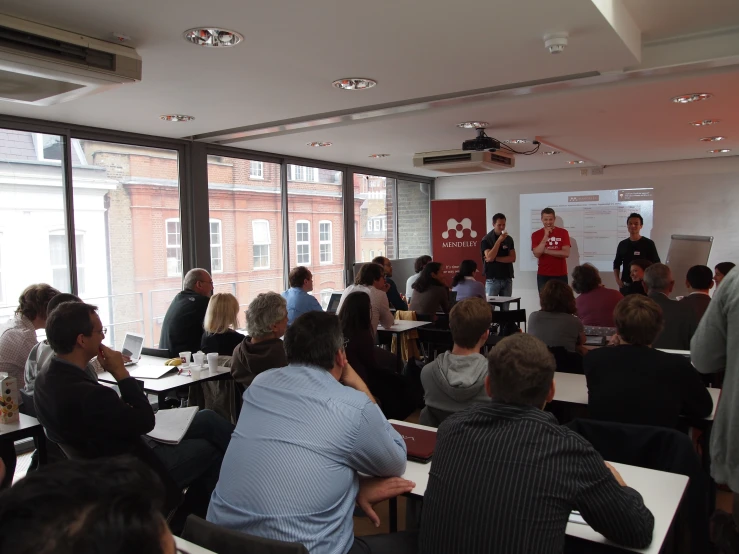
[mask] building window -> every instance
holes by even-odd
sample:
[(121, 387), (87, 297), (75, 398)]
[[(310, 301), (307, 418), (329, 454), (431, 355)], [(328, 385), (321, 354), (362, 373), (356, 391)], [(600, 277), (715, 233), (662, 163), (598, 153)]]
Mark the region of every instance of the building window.
[(4, 304), (4, 291), (3, 282), (2, 261), (2, 253), (3, 235), (4, 234), (0, 233), (0, 304)]
[(372, 221), (371, 219), (367, 221), (367, 229), (370, 233), (372, 230)]
[(290, 180), (295, 181), (314, 182), (318, 182), (318, 169), (313, 167), (298, 166), (294, 165), (290, 165)]
[(319, 248), (320, 264), (328, 264), (332, 263), (332, 223), (329, 221), (319, 221)]
[[(57, 135), (50, 135), (38, 133), (34, 133), (33, 138), (34, 145), (36, 149), (36, 153), (38, 161), (48, 161), (61, 163), (63, 156), (63, 146), (62, 137)], [(73, 164), (87, 165), (87, 161), (80, 143), (79, 139), (72, 139)]]
[(373, 224), (374, 226), (374, 230), (376, 231), (380, 231), (381, 227), (381, 223), (379, 219), (375, 219)]
[(330, 301), (331, 297), (334, 292), (334, 289), (329, 288), (327, 289), (322, 289), (320, 292), (320, 302), (321, 306), (324, 311), (326, 310)]
[(211, 272), (223, 272), (223, 267), (221, 222), (222, 221), (215, 219), (210, 219), (210, 240), (211, 262)]
[(252, 220), (253, 242), (253, 265), (254, 269), (268, 269), (270, 266), (270, 232), (269, 221), (265, 220)]
[(311, 258), (310, 251), (310, 222), (303, 220), (296, 221), (296, 241), (297, 265), (310, 265)]
[(388, 219), (384, 218), (381, 220), (382, 226), (382, 230), (385, 231), (387, 230), (387, 220)]
[(369, 253), (369, 259), (370, 261), (375, 258), (374, 254), (374, 250), (370, 250)]
[[(49, 236), (49, 243), (50, 261), (52, 273), (52, 285), (57, 289), (63, 292), (71, 291), (71, 286), (68, 266), (67, 245), (66, 231), (60, 230), (58, 231), (52, 231)], [(76, 234), (76, 258), (77, 268), (78, 294), (82, 296), (85, 292), (85, 268), (84, 245), (84, 236), (81, 234)]]
[(263, 162), (255, 161), (250, 161), (250, 178), (255, 179), (264, 179), (264, 166)]
[(180, 221), (177, 219), (168, 219), (165, 222), (166, 236), (167, 276), (171, 277), (182, 276), (182, 253), (181, 232)]

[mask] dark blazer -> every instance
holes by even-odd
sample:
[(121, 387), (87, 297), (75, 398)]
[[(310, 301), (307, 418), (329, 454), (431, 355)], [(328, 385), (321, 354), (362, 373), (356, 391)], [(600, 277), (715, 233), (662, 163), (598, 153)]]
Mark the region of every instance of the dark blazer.
[(679, 302), (692, 308), (696, 314), (699, 323), (702, 318), (710, 303), (711, 299), (710, 295), (699, 293), (690, 294), (682, 298)]
[(690, 350), (690, 342), (698, 324), (698, 319), (693, 309), (689, 306), (668, 298), (664, 293), (649, 292), (648, 296), (660, 305), (663, 311), (664, 323), (663, 329), (652, 345), (655, 348), (685, 350)]
[(203, 325), (204, 318), (210, 298), (199, 294), (193, 291), (186, 289), (177, 294), (171, 303), (163, 320), (159, 344), (159, 348), (168, 350), (171, 357), (178, 357), (179, 352), (185, 351), (196, 352), (200, 349), (202, 336), (204, 332)]
[(665, 427), (675, 427), (681, 415), (702, 418), (710, 414), (713, 406), (713, 401), (701, 379), (700, 375), (692, 366), (688, 358), (677, 354), (668, 354), (647, 346), (621, 345), (613, 347), (604, 347), (591, 351), (583, 360), (589, 395), (588, 410), (591, 418), (601, 420), (624, 423)]
[(407, 303), (402, 299), (400, 293), (396, 284), (391, 278), (386, 277), (386, 281), (390, 286), (390, 287), (386, 294), (388, 298), (389, 304), (397, 310), (407, 311), (408, 307)]

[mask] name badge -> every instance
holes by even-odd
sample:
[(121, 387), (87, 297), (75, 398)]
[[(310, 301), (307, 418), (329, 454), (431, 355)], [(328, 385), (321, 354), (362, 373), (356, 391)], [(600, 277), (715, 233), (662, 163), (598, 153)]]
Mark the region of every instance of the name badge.
[(503, 249), (507, 249), (510, 247), (503, 245), (505, 246), (502, 246)]
[(640, 254), (640, 252), (639, 251), (635, 251), (634, 254), (635, 256), (639, 256)]

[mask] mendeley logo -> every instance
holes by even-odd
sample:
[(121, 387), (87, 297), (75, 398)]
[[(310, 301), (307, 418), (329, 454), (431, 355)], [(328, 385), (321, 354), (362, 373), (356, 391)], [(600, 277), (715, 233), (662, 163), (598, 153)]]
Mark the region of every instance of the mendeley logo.
[(477, 236), (477, 232), (472, 229), (472, 224), (471, 219), (465, 218), (460, 221), (450, 217), (447, 222), (447, 230), (442, 233), (442, 238), (447, 239), (449, 238), (449, 232), (454, 231), (457, 238), (464, 238), (464, 230), (468, 230), (471, 238), (475, 238)]

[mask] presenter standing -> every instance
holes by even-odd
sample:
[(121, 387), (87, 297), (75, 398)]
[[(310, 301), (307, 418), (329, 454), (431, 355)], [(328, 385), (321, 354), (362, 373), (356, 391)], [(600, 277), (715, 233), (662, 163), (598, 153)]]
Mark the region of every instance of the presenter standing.
[(629, 237), (621, 241), (618, 245), (616, 255), (613, 264), (613, 268), (615, 279), (623, 295), (628, 288), (632, 281), (630, 277), (630, 268), (631, 262), (635, 259), (645, 259), (653, 263), (660, 263), (660, 259), (655, 244), (651, 239), (641, 236), (640, 232), (643, 226), (643, 219), (641, 215), (637, 213), (631, 213), (627, 219), (627, 225)]
[(558, 280), (568, 284), (566, 261), (570, 254), (570, 238), (567, 230), (555, 226), (555, 211), (551, 208), (545, 208), (541, 212), (542, 229), (534, 232), (531, 237), (532, 241), (532, 252), (538, 260), (537, 285), (539, 292), (549, 280)]
[(485, 290), (487, 296), (505, 296), (510, 297), (512, 293), (512, 280), (514, 276), (513, 264), (516, 259), (513, 239), (506, 232), (506, 216), (501, 213), (496, 213), (493, 217), (493, 229), (481, 240), (481, 248), (486, 280)]

